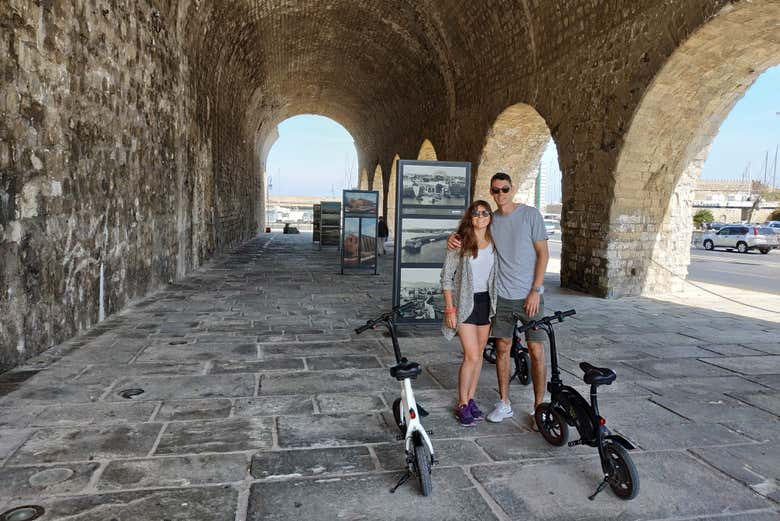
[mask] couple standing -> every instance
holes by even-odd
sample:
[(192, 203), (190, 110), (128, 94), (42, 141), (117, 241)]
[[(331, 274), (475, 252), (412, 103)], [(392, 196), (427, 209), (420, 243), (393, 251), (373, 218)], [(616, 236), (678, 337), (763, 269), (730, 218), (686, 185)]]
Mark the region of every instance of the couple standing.
[[(499, 422), (514, 415), (509, 398), (510, 353), (515, 324), (513, 313), (520, 313), (524, 323), (543, 317), (543, 281), (549, 257), (546, 231), (541, 213), (536, 208), (512, 202), (515, 191), (510, 177), (504, 173), (497, 173), (491, 178), (490, 192), (498, 208), (494, 215), (488, 202), (477, 200), (472, 203), (461, 220), (457, 231), (448, 240), (448, 250), (441, 274), (441, 281), (445, 303), (445, 317), (442, 329), (446, 338), (451, 339), (458, 333), (464, 356), (459, 372), (457, 416), (462, 426), (471, 426), (484, 417), (474, 399), (482, 363), (482, 352), (490, 333), (492, 317), (493, 336), (497, 337), (496, 367), (500, 399), (487, 417), (488, 421)], [(544, 332), (531, 330), (525, 333), (531, 361), (534, 396), (534, 410), (543, 401), (545, 390)], [(529, 424), (535, 429), (534, 412), (530, 411)]]

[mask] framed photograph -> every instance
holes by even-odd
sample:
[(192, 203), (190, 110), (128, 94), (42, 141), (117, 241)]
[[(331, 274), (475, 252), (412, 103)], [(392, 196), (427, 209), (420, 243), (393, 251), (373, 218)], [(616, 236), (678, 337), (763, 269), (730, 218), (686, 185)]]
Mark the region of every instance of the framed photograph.
[(433, 161), (399, 161), (401, 205), (406, 208), (415, 206), (422, 207), (455, 207), (464, 208), (469, 197), (470, 165), (466, 163), (453, 163)]
[(378, 207), (378, 191), (349, 191), (345, 190), (343, 193), (344, 201), (344, 213), (351, 215), (361, 215), (376, 216)]
[(444, 304), (440, 281), (440, 268), (400, 268), (400, 305), (409, 302), (414, 302), (415, 306), (401, 316), (402, 321), (409, 322), (442, 322)]
[(453, 219), (402, 218), (401, 232), (397, 235), (401, 242), (401, 264), (433, 264), (442, 265), (446, 254), (446, 245), (448, 237), (457, 227), (459, 220)]
[(378, 191), (344, 190), (342, 199), (344, 208), (342, 229), (343, 233), (341, 248), (341, 273), (345, 274), (345, 270), (372, 270), (376, 275), (377, 265), (377, 229)]

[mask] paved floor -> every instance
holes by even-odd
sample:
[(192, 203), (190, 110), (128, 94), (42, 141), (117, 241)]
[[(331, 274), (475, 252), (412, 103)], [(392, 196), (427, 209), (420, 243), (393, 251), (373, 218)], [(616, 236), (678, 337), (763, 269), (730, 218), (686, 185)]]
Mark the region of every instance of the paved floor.
[[(389, 495), (404, 463), (387, 407), (396, 394), (396, 383), (386, 372), (393, 359), (387, 337), (372, 332), (356, 337), (351, 331), (360, 320), (390, 305), (390, 259), (382, 258), (382, 276), (338, 275), (336, 252), (313, 249), (308, 236), (264, 236), (91, 330), (87, 335), (54, 348), (0, 379), (0, 512), (16, 505), (41, 504), (47, 511), (42, 520), (161, 520), (360, 519), (473, 519), (628, 520), (675, 519), (764, 521), (780, 519), (780, 342), (777, 323), (674, 302), (637, 298), (607, 301), (560, 290), (547, 292), (547, 309), (577, 308), (577, 316), (558, 327), (565, 382), (577, 385), (580, 359), (614, 367), (619, 379), (602, 393), (603, 413), (612, 428), (626, 434), (642, 447), (633, 454), (641, 477), (641, 496), (625, 503), (606, 490), (593, 502), (586, 499), (600, 479), (598, 461), (592, 449), (553, 448), (528, 429), (523, 413), (531, 403), (530, 388), (512, 383), (515, 419), (463, 429), (451, 418), (459, 357), (458, 343), (446, 343), (435, 330), (404, 330), (403, 350), (426, 368), (416, 384), (420, 401), (432, 412), (425, 422), (432, 431), (441, 464), (434, 471), (434, 496), (422, 498), (414, 482)], [(485, 365), (478, 394), (485, 409), (496, 398), (493, 366)], [(120, 391), (141, 388), (144, 394), (124, 399)]]

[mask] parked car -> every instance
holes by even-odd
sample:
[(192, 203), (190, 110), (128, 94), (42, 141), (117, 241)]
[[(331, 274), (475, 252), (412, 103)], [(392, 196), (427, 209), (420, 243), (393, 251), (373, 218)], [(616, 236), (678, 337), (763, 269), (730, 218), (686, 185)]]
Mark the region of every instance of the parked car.
[(560, 232), (560, 224), (558, 221), (550, 219), (544, 219), (544, 223), (547, 235), (550, 236)]
[(764, 227), (768, 227), (773, 229), (777, 232), (780, 231), (780, 221), (766, 221), (763, 225)]
[(703, 245), (706, 250), (712, 250), (716, 248), (736, 249), (739, 253), (745, 253), (751, 250), (758, 250), (763, 254), (767, 254), (770, 250), (780, 248), (780, 235), (776, 234), (772, 228), (761, 226), (735, 225), (723, 226), (717, 233), (706, 233), (703, 238)]
[(703, 228), (706, 230), (718, 231), (719, 230), (724, 226), (726, 226), (726, 224), (718, 222), (709, 222), (704, 224)]

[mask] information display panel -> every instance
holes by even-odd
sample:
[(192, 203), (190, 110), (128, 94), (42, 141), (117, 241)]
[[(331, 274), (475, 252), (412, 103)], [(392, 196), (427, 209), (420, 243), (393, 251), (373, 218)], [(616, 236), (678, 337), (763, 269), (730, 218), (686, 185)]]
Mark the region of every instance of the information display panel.
[(377, 263), (377, 228), (378, 192), (374, 191), (350, 190), (343, 190), (343, 237), (341, 251), (341, 274), (346, 270), (372, 270), (376, 275)]
[(397, 165), (396, 228), (393, 305), (415, 302), (415, 306), (401, 317), (400, 322), (420, 324), (439, 324), (443, 319), (444, 302), (440, 285), (440, 273), (446, 253), (446, 240), (456, 228), (463, 213), (470, 203), (470, 188), (471, 164), (466, 162), (420, 161), (399, 160)]
[(341, 211), (341, 202), (326, 202), (324, 201), (320, 203), (321, 212), (320, 225), (320, 246), (340, 246)]
[(321, 204), (313, 204), (313, 242), (320, 242), (320, 235), (321, 213)]

